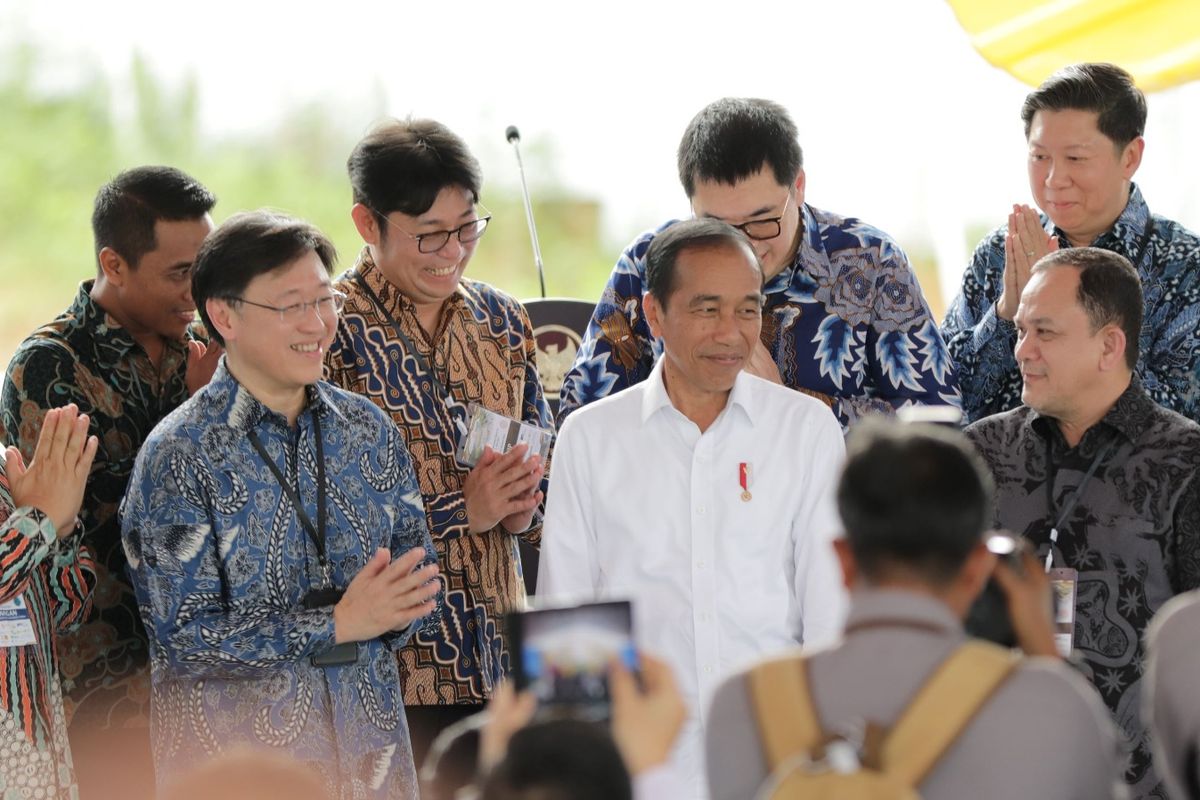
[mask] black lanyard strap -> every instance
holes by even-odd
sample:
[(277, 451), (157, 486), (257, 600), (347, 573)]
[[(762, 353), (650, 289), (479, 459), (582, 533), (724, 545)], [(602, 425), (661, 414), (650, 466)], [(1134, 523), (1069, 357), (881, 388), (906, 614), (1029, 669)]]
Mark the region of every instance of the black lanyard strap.
[(1132, 263), (1135, 269), (1140, 269), (1141, 262), (1149, 245), (1152, 236), (1154, 232), (1154, 222), (1152, 217), (1148, 218), (1147, 226), (1140, 241), (1136, 257)]
[(426, 376), (436, 391), (437, 398), (446, 406), (450, 394), (438, 378), (431, 364), (415, 346), (411, 340), (403, 331), (399, 323), (384, 305), (379, 297), (366, 281), (360, 271), (355, 276), (354, 280), (364, 292), (378, 312), (390, 326), (394, 333), (402, 342), (405, 348), (415, 359), (421, 372)]
[[(1079, 501), (1085, 488), (1098, 469), (1102, 461), (1117, 444), (1117, 438), (1111, 438), (1096, 454), (1080, 482), (1069, 495), (1061, 511), (1057, 516), (1050, 532), (1050, 550), (1047, 555), (1046, 566), (1047, 572), (1052, 564), (1053, 548), (1057, 542), (1059, 529), (1067, 519)], [(1054, 487), (1058, 469), (1052, 458), (1052, 442), (1048, 436), (1046, 443), (1047, 479), (1046, 483), (1047, 503), (1051, 516), (1055, 515)]]
[[(269, 469), (292, 505), (302, 526), (314, 544), (326, 586), (332, 586), (331, 574), (326, 551), (326, 484), (323, 442), (318, 412), (314, 409), (312, 413), (313, 426), (316, 440), (317, 460), (317, 510), (318, 518), (316, 526), (305, 510), (300, 498), (295, 490), (288, 481), (284, 473), (271, 458), (254, 430), (247, 432), (250, 442)], [(297, 463), (300, 456), (297, 452)]]

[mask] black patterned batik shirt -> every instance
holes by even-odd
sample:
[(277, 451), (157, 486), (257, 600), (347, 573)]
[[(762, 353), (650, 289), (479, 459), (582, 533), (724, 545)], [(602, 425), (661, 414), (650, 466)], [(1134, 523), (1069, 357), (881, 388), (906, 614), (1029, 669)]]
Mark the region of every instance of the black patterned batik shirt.
[[(1200, 426), (1154, 403), (1136, 378), (1104, 418), (1086, 432), (1076, 447), (1068, 447), (1056, 421), (1024, 406), (974, 423), (965, 430), (989, 465), (997, 486), (996, 524), (1030, 539), (1043, 560), (1049, 546), (1049, 533), (1099, 453), (1101, 458), (1094, 476), (1082, 486), (1077, 503), (1060, 525), (1052, 565), (1079, 570), (1074, 645), (1085, 671), (1127, 736), (1131, 752), (1125, 777), (1135, 798), (1161, 797), (1160, 781), (1152, 765), (1147, 731), (1140, 714), (1144, 653), (1141, 639), (1152, 617), (1172, 596), (1200, 585)], [(1046, 489), (1051, 480), (1053, 502)]]
[(59, 663), (66, 691), (65, 704), (68, 719), (83, 713), (89, 727), (145, 726), (149, 724), (149, 686), (147, 640), (126, 571), (116, 514), (139, 448), (156, 423), (188, 397), (185, 376), (187, 353), (185, 341), (167, 342), (158, 368), (124, 328), (91, 299), (92, 280), (82, 283), (74, 301), (58, 318), (33, 332), (18, 348), (7, 368), (0, 405), (0, 436), (5, 444), (19, 446), (26, 459), (31, 458), (46, 410), (74, 403), (91, 418), (90, 432), (98, 437), (99, 444), (80, 513), (85, 541), (95, 557), (97, 576), (93, 612), (79, 628), (58, 641)]

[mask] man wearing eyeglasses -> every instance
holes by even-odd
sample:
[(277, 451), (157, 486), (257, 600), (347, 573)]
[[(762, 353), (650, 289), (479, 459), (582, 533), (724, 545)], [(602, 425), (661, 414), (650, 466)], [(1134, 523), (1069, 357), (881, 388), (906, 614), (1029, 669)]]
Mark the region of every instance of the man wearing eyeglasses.
[(460, 466), (455, 456), (471, 404), (548, 429), (553, 423), (536, 370), (535, 344), (528, 316), (518, 301), (487, 284), (464, 278), (464, 271), (491, 217), (479, 206), (480, 167), (459, 137), (433, 120), (389, 121), (381, 124), (356, 145), (347, 163), (355, 203), (350, 214), (365, 244), (356, 263), (335, 284), (348, 297), (339, 330), (326, 359), (330, 382), (367, 397), (392, 417), (410, 447), (445, 586), (445, 601), (436, 625), (418, 633), (399, 653), (400, 671), (417, 765), (439, 730), (480, 709), (510, 665), (502, 631), (502, 616), (525, 600), (515, 537), (539, 542), (543, 463), (520, 446), (503, 455), (487, 451), (473, 469)]
[[(723, 98), (703, 109), (689, 124), (678, 149), (678, 174), (696, 217), (711, 217), (731, 223), (750, 238), (763, 266), (765, 303), (761, 341), (747, 368), (753, 374), (815, 396), (829, 404), (844, 428), (870, 412), (888, 412), (911, 403), (959, 406), (960, 398), (951, 360), (904, 252), (886, 234), (860, 220), (823, 211), (805, 203), (805, 177), (796, 127), (783, 106), (761, 99)], [(560, 396), (559, 424), (572, 410), (646, 379), (662, 351), (662, 342), (651, 333), (643, 309), (646, 252), (650, 242), (675, 221), (638, 237), (622, 254), (601, 297)]]
[(393, 654), (436, 608), (438, 591), (434, 555), (409, 453), (391, 420), (368, 400), (321, 382), (324, 355), (335, 334), (341, 298), (331, 287), (330, 270), (337, 256), (331, 242), (313, 226), (276, 212), (237, 213), (216, 229), (198, 252), (192, 272), (192, 293), (207, 329), (227, 351), (210, 382), (154, 429), (139, 453), (121, 509), (122, 538), (139, 607), (151, 640), (152, 723), (156, 776), (160, 789), (220, 753), (236, 749), (283, 751), (317, 770), (329, 798), (364, 800), (418, 796)]

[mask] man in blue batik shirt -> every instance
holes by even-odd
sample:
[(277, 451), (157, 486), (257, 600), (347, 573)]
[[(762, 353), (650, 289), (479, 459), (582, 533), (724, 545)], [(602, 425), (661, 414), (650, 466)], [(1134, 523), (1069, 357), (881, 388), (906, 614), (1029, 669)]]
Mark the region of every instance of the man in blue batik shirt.
[[(679, 175), (696, 217), (716, 218), (733, 224), (751, 239), (763, 267), (765, 299), (761, 343), (746, 369), (753, 374), (816, 396), (830, 406), (844, 428), (869, 412), (888, 412), (909, 404), (959, 405), (959, 393), (951, 360), (904, 252), (887, 234), (858, 220), (816, 209), (805, 202), (805, 177), (796, 126), (781, 105), (761, 99), (725, 98), (708, 105), (689, 124), (678, 150)], [(601, 297), (560, 396), (559, 424), (572, 410), (646, 379), (662, 351), (662, 342), (652, 335), (643, 312), (646, 252), (653, 238), (675, 221), (638, 237), (622, 254)]]
[(1141, 356), (1135, 370), (1145, 391), (1157, 403), (1200, 423), (1200, 237), (1173, 221), (1152, 213), (1132, 179), (1142, 160), (1147, 109), (1145, 98), (1128, 73), (1113, 64), (1085, 63), (1062, 68), (1026, 97), (1021, 113), (1028, 145), (1028, 173), (1032, 195), (1043, 214), (1026, 205), (1014, 205), (1007, 221), (980, 242), (964, 275), (961, 291), (949, 309), (941, 329), (959, 372), (966, 420), (972, 421), (1021, 406), (1022, 379), (1014, 354), (1016, 331), (1012, 319), (1033, 265), (1044, 255), (1061, 247), (1093, 246), (1121, 254), (1131, 261), (1141, 277), (1145, 304), (1139, 347)]
[(317, 769), (334, 799), (416, 797), (416, 782), (394, 651), (409, 638), (417, 622), (437, 606), (436, 562), (410, 458), (395, 426), (373, 403), (318, 380), (344, 298), (332, 289), (329, 272), (336, 256), (332, 244), (311, 225), (279, 215), (256, 212), (234, 216), (207, 239), (194, 262), (192, 292), (204, 323), (227, 352), (211, 382), (155, 427), (139, 454), (122, 509), (122, 534), (140, 610), (151, 640), (152, 734), (158, 784), (163, 785), (179, 772), (230, 747), (279, 748)]

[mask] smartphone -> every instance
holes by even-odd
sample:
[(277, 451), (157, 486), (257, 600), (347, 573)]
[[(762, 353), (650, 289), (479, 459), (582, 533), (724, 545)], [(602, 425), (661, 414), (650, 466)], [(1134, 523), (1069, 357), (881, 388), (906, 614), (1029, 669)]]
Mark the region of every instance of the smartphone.
[(538, 608), (509, 614), (507, 624), (511, 651), (513, 655), (513, 678), (518, 691), (532, 688), (539, 702), (541, 716), (568, 716), (597, 720), (608, 719), (611, 709), (607, 666), (615, 658), (636, 674), (638, 667), (632, 628), (632, 611), (629, 601), (607, 601), (570, 606)]

